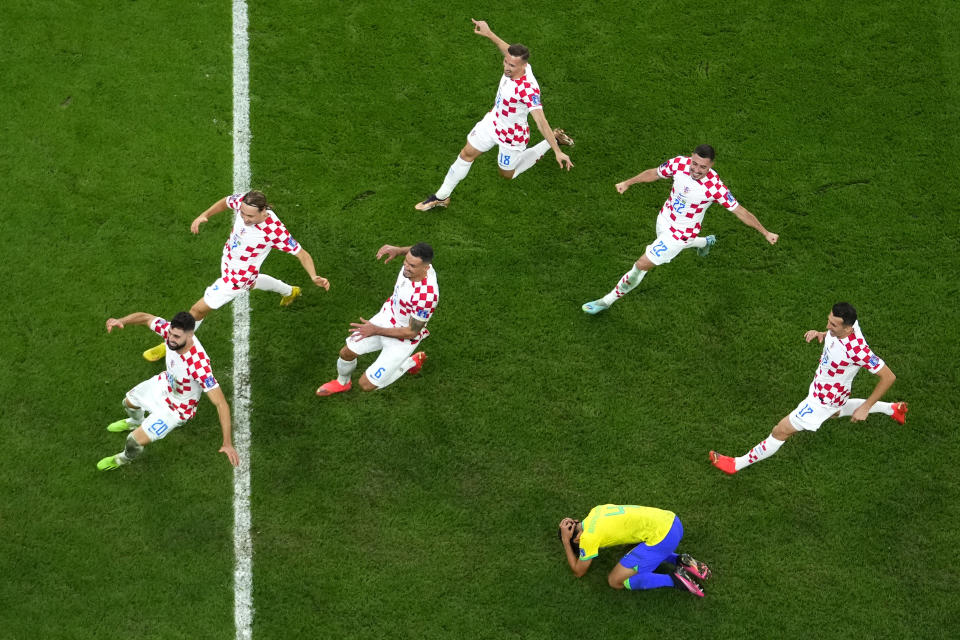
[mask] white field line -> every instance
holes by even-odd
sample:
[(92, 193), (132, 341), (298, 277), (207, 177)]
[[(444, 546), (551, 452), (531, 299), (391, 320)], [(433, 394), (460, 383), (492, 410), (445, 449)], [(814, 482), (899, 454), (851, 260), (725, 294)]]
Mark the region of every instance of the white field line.
[[(249, 345), (250, 315), (248, 294), (244, 293), (233, 301), (233, 378), (234, 392), (232, 409), (233, 419), (233, 442), (241, 462), (234, 472), (234, 543), (235, 559), (234, 582), (234, 615), (237, 640), (250, 640), (252, 632), (253, 609), (252, 602), (252, 553), (250, 500), (250, 381)], [(250, 189), (250, 157), (248, 30), (247, 6), (245, 0), (233, 0), (233, 186), (233, 193), (243, 193)]]

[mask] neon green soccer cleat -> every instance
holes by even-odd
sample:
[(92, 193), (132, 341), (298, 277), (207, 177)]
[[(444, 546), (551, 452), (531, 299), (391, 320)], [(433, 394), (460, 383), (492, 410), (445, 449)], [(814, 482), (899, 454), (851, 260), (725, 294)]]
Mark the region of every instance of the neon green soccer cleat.
[(283, 296), (280, 302), (280, 306), (288, 306), (294, 302), (294, 300), (301, 296), (301, 287), (297, 286), (292, 286), (291, 294), (287, 296)]
[(132, 424), (127, 421), (127, 419), (123, 419), (112, 423), (107, 426), (107, 430), (111, 432), (118, 433), (129, 431), (136, 429), (137, 425)]
[(102, 471), (115, 470), (121, 466), (119, 462), (117, 462), (115, 455), (104, 458), (97, 463), (98, 470)]
[(155, 362), (165, 357), (166, 351), (166, 343), (162, 343), (143, 352), (143, 358), (151, 362)]

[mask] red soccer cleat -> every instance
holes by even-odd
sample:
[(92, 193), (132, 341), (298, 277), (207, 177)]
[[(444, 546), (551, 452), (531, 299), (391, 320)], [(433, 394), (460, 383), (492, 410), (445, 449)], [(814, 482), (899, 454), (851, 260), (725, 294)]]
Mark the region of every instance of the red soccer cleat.
[(349, 391), (352, 386), (352, 382), (348, 381), (345, 385), (339, 383), (337, 379), (333, 379), (319, 387), (316, 392), (316, 396), (329, 396), (338, 393)]
[(423, 364), (427, 358), (425, 352), (421, 351), (412, 355), (411, 358), (414, 360), (415, 364), (407, 373), (410, 375), (415, 375), (419, 373)]
[(893, 410), (892, 419), (901, 425), (905, 423), (906, 414), (908, 413), (908, 403), (903, 401), (893, 404)]
[(724, 472), (724, 473), (732, 475), (736, 473), (735, 461), (734, 458), (722, 455), (714, 451), (710, 451), (709, 455), (711, 463), (717, 468)]

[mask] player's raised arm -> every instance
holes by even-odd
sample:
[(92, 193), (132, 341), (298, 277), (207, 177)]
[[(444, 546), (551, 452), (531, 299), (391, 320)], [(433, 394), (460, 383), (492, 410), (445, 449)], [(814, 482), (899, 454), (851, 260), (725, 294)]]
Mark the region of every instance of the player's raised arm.
[(329, 281), (324, 277), (317, 275), (315, 268), (314, 262), (311, 255), (300, 244), (300, 250), (295, 255), (316, 286), (322, 287), (329, 292), (330, 286)]
[(486, 21), (470, 19), (474, 26), (474, 33), (486, 37), (492, 41), (505, 56), (510, 45), (500, 38), (491, 30)]
[(393, 259), (400, 256), (405, 256), (413, 246), (400, 247), (389, 245), (383, 245), (378, 251), (376, 255), (377, 260), (384, 256), (388, 256), (384, 261), (384, 265)]
[(732, 211), (738, 218), (742, 222), (746, 225), (759, 231), (771, 245), (777, 243), (779, 235), (768, 231), (750, 211), (745, 208), (742, 204), (738, 204), (737, 208)]
[(656, 181), (659, 177), (657, 172), (657, 168), (652, 168), (646, 170), (635, 176), (624, 181), (620, 182), (615, 185), (616, 190), (621, 194), (628, 190), (633, 184), (642, 183), (647, 183)]
[(210, 217), (228, 209), (226, 196), (212, 205), (192, 222), (190, 229), (193, 234), (198, 234), (200, 224), (208, 222)]
[(861, 422), (867, 419), (871, 409), (883, 396), (895, 382), (896, 376), (888, 366), (884, 365), (877, 373), (879, 379), (873, 393), (851, 414), (851, 422)]
[(127, 324), (142, 325), (148, 325), (153, 322), (156, 316), (143, 312), (135, 312), (118, 319), (114, 318), (109, 318), (106, 322), (106, 329), (109, 334), (114, 328), (123, 329)]
[(221, 426), (223, 442), (221, 448), (217, 451), (225, 454), (228, 458), (231, 464), (236, 467), (239, 463), (239, 457), (232, 444), (232, 425), (230, 412), (230, 408), (220, 387), (217, 387), (206, 392), (206, 396), (217, 408), (219, 421)]

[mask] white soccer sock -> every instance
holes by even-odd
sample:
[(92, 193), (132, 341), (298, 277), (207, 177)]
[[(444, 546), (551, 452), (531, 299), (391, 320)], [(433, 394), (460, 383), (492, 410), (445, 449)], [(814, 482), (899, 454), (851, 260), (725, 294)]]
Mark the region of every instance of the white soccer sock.
[(458, 155), (455, 161), (450, 167), (442, 184), (436, 193), (436, 197), (441, 200), (448, 198), (458, 183), (466, 177), (472, 166), (472, 162), (465, 161)]
[(204, 321), (203, 319), (197, 319), (199, 320), (195, 320), (195, 325), (194, 332), (196, 332)]
[(514, 168), (512, 179), (516, 179), (516, 177), (534, 165), (550, 148), (549, 142), (544, 140), (533, 147), (528, 149), (521, 153)]
[(134, 409), (129, 407), (124, 400), (123, 406), (129, 417), (127, 420), (128, 423), (134, 425), (140, 425), (144, 418), (144, 410), (141, 408)]
[(350, 382), (351, 376), (357, 366), (357, 361), (356, 359), (348, 361), (338, 357), (337, 362), (337, 366), (338, 376), (337, 380), (341, 385), (345, 385)]
[(416, 364), (412, 357), (408, 357), (389, 377), (384, 379), (380, 389), (390, 385), (412, 368)]
[(692, 240), (687, 244), (685, 248), (705, 248), (707, 245), (707, 241), (705, 237), (699, 236)]
[[(866, 401), (863, 399), (854, 399), (850, 398), (846, 403), (839, 411), (839, 417), (845, 417), (850, 416)], [(889, 416), (894, 414), (893, 403), (883, 402), (877, 402), (870, 408), (869, 413), (883, 413)]]
[(772, 434), (751, 449), (748, 453), (735, 459), (735, 469), (738, 471), (754, 463), (762, 460), (774, 455), (785, 442), (776, 438)]
[(637, 286), (647, 273), (634, 265), (621, 279), (613, 290), (602, 298), (603, 302), (609, 307), (616, 301)]
[(280, 280), (268, 275), (262, 273), (258, 275), (253, 288), (255, 289), (278, 293), (283, 296), (289, 296), (292, 292), (292, 286)]

